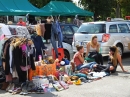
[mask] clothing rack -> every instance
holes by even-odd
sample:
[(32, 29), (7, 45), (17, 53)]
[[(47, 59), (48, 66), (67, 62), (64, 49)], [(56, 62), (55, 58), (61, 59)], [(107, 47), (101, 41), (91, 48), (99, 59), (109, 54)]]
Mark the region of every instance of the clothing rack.
[[(26, 82), (21, 84), (21, 87), (24, 87), (25, 85), (26, 89), (27, 89), (30, 82), (28, 76), (28, 69), (27, 72), (27, 76), (26, 74), (27, 78)], [(10, 36), (15, 37), (15, 36), (19, 37), (23, 37), (24, 38), (28, 36), (26, 35), (4, 35), (4, 38), (6, 36)], [(27, 62), (28, 53), (26, 56), (26, 67), (28, 65)], [(28, 41), (28, 40), (29, 39), (25, 40)], [(27, 45), (27, 44), (26, 43), (26, 45)], [(26, 95), (26, 94), (25, 93), (25, 95)]]
[(21, 37), (21, 36), (25, 37), (25, 35), (4, 35), (4, 37), (7, 36), (17, 36)]

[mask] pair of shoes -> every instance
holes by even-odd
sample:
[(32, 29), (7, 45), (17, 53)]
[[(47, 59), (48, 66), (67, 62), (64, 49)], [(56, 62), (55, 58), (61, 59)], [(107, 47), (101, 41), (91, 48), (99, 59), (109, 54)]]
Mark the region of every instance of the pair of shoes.
[(8, 88), (9, 83), (8, 82), (4, 82), (2, 86), (1, 90), (6, 90), (7, 86)]
[(28, 92), (20, 92), (20, 95), (28, 95)]
[(3, 84), (4, 83), (0, 83), (0, 90), (2, 88)]
[(81, 82), (87, 83), (88, 82), (86, 78), (82, 77), (80, 78)]
[(6, 89), (7, 93), (9, 90), (13, 90), (15, 85), (14, 83), (9, 83), (8, 87)]
[(14, 89), (16, 90), (13, 90), (12, 95), (18, 94), (23, 90), (19, 87), (17, 88)]
[(37, 88), (35, 88), (28, 91), (29, 95), (31, 93), (36, 93), (37, 92)]
[(20, 95), (28, 95), (28, 94), (27, 90), (23, 89), (22, 90), (20, 93)]
[(37, 89), (37, 92), (35, 93), (40, 94), (44, 94), (45, 93), (43, 89)]

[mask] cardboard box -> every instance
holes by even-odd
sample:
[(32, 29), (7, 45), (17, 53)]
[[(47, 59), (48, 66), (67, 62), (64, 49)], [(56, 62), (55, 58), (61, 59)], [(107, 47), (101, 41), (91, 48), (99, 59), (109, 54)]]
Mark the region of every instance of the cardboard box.
[(128, 48), (130, 51), (130, 43), (128, 43)]

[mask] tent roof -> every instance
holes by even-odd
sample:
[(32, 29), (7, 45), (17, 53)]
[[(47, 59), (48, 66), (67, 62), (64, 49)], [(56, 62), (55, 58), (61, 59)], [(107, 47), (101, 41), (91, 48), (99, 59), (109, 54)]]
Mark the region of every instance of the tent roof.
[(31, 15), (46, 16), (50, 15), (48, 14), (50, 13), (39, 9), (34, 6), (27, 0), (0, 0), (0, 15), (26, 15), (28, 13)]
[(52, 15), (78, 15), (76, 14), (83, 16), (93, 16), (94, 15), (93, 12), (90, 12), (82, 9), (78, 7), (74, 4), (71, 2), (57, 1), (51, 1), (51, 2), (47, 4), (47, 5), (40, 9), (42, 9), (42, 10), (51, 12)]

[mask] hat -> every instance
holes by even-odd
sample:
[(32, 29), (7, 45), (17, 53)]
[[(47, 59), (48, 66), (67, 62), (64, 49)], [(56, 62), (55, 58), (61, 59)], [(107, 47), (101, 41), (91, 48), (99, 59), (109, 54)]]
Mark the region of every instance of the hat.
[(115, 52), (116, 50), (116, 48), (114, 47), (110, 47), (110, 49), (109, 47), (110, 51)]

